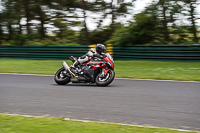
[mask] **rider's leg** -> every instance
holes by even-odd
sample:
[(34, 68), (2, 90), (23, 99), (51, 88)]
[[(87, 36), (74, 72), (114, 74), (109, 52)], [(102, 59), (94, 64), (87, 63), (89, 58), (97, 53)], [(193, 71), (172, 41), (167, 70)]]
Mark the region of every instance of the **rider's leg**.
[(82, 64), (90, 59), (89, 58), (87, 55), (83, 55), (85, 56), (81, 56), (78, 60), (79, 63)]
[(79, 65), (89, 60), (89, 57), (87, 55), (83, 55), (85, 56), (81, 56), (77, 61), (76, 60), (72, 66), (73, 67), (75, 68)]

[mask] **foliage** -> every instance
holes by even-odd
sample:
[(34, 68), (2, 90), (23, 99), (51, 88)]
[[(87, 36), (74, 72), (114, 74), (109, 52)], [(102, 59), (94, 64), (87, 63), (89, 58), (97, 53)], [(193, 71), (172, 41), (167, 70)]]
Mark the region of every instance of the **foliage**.
[(135, 21), (137, 22), (130, 22), (130, 25), (127, 27), (122, 26), (121, 28), (117, 29), (113, 36), (110, 40), (107, 41), (107, 43), (111, 43), (117, 45), (117, 46), (121, 46), (135, 44), (147, 44), (153, 42), (156, 38), (156, 32), (158, 29), (158, 27), (156, 27), (157, 21), (157, 17), (151, 14), (149, 16), (145, 11), (141, 13), (136, 15), (135, 17)]
[(119, 28), (113, 33), (113, 34), (112, 38), (107, 41), (106, 43), (111, 44), (115, 44), (113, 45), (120, 46), (129, 45), (131, 42), (132, 41), (128, 39), (131, 39), (131, 33), (130, 33), (128, 28), (123, 26)]
[(27, 45), (28, 43), (29, 42), (34, 41), (35, 38), (39, 38), (39, 35), (37, 34), (25, 35), (27, 34), (16, 34), (12, 36), (12, 40), (8, 42), (12, 45)]
[(51, 36), (47, 38), (43, 39), (38, 38), (38, 35), (36, 34), (31, 35), (17, 34), (18, 35), (14, 35), (12, 40), (8, 42), (3, 42), (4, 45), (30, 45), (47, 46), (51, 46), (55, 45), (60, 46), (78, 46), (79, 44), (74, 40), (70, 40), (66, 38), (62, 38), (54, 37), (55, 36), (51, 37)]
[(42, 45), (47, 46), (51, 46), (55, 45), (60, 46), (78, 46), (80, 45), (75, 42), (70, 41), (66, 39), (55, 38), (53, 39), (47, 38), (42, 40), (38, 39), (31, 41), (27, 41), (26, 45), (35, 45), (44, 46)]
[(190, 33), (192, 33), (194, 37), (192, 39), (193, 42), (198, 43), (199, 43), (200, 36), (199, 38), (197, 35), (197, 33), (196, 20), (200, 18), (195, 17), (198, 16), (198, 15), (195, 9), (197, 8), (197, 1), (195, 0), (182, 0), (184, 1), (186, 5), (184, 9), (183, 8), (183, 13), (185, 9), (186, 11), (188, 12), (183, 14), (191, 17), (188, 17), (188, 19), (191, 23), (191, 26), (189, 28)]
[(99, 30), (91, 31), (90, 34), (90, 39), (92, 44), (102, 43), (106, 43), (107, 40), (110, 39), (111, 35), (112, 35), (112, 31), (111, 27), (107, 26)]
[[(62, 40), (66, 43), (72, 43), (86, 45), (97, 43), (106, 43), (104, 42), (112, 43), (119, 46), (123, 46), (129, 44), (183, 44), (200, 43), (199, 31), (197, 29), (197, 21), (199, 14), (197, 11), (198, 6), (196, 0), (170, 0), (172, 1), (160, 0), (154, 1), (143, 11), (133, 16), (132, 14), (134, 9), (134, 0), (128, 2), (124, 0), (63, 0), (17, 0), (19, 1), (11, 0), (3, 0), (1, 4), (4, 8), (0, 12), (0, 44), (23, 45), (27, 45), (29, 41), (33, 44), (33, 40), (41, 40), (45, 42), (45, 46), (48, 39), (55, 41)], [(132, 15), (132, 19), (124, 25), (123, 24), (119, 25), (119, 19), (125, 18)], [(89, 20), (97, 25), (97, 28), (91, 31), (89, 30), (88, 25), (90, 24)], [(110, 22), (108, 26), (103, 25), (108, 18)], [(53, 39), (48, 35), (53, 33), (56, 37)], [(59, 44), (60, 42), (55, 43), (50, 41), (49, 44)], [(184, 21), (180, 16), (185, 16)], [(183, 22), (187, 21), (187, 23)]]
[[(66, 22), (62, 19), (55, 19), (54, 22), (54, 26), (58, 28), (59, 29), (55, 31), (56, 35), (56, 37), (64, 39), (64, 38), (72, 41), (76, 41), (76, 37), (75, 39), (76, 35), (76, 32), (70, 29), (70, 28), (67, 23), (64, 23)], [(77, 22), (76, 24), (78, 25), (79, 23)]]
[[(189, 26), (181, 25), (177, 25), (177, 21), (181, 18), (177, 18), (178, 15), (181, 14), (183, 5), (184, 3), (178, 4), (181, 2), (176, 0), (170, 1), (159, 0), (156, 4), (156, 2), (147, 7), (146, 10), (134, 16), (134, 22), (129, 22), (129, 26), (123, 26), (117, 29), (114, 33), (111, 39), (108, 40), (107, 43), (112, 43), (118, 46), (130, 45), (137, 44), (189, 44), (200, 43), (200, 41), (197, 32), (194, 27), (195, 27), (196, 23), (192, 23), (195, 25)], [(196, 20), (194, 13), (193, 13), (195, 8), (194, 9), (190, 8), (188, 8), (191, 16), (189, 20), (192, 22), (192, 18)], [(195, 5), (193, 1), (192, 5)], [(191, 6), (191, 2), (190, 4), (189, 2), (189, 6)], [(193, 10), (192, 14), (190, 9), (191, 10)]]

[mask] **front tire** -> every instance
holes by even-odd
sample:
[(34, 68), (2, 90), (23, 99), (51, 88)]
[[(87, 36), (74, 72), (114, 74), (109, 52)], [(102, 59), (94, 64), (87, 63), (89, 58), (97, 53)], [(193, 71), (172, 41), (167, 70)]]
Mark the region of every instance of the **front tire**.
[(64, 85), (70, 82), (69, 72), (67, 70), (66, 71), (64, 67), (63, 67), (59, 69), (56, 73), (54, 77), (55, 82), (59, 85)]
[(107, 86), (108, 85), (114, 80), (115, 74), (113, 70), (110, 70), (106, 73), (108, 74), (103, 77), (101, 77), (101, 73), (98, 74), (95, 80), (97, 86)]

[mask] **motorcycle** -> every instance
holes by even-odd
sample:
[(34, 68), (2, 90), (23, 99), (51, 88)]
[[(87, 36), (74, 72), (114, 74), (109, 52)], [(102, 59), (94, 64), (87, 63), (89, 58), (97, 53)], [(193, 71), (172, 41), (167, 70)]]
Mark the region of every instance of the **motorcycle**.
[[(89, 60), (81, 65), (79, 65), (75, 68), (71, 66), (69, 67), (67, 63), (64, 61), (63, 60), (62, 65), (63, 67), (59, 69), (56, 73), (54, 77), (55, 82), (59, 85), (64, 85), (70, 83), (68, 82), (77, 83), (96, 83), (97, 86), (106, 86), (113, 82), (115, 76), (114, 67), (114, 63), (113, 59), (109, 53), (105, 53), (107, 54), (104, 54), (103, 58), (94, 58), (90, 57)], [(73, 56), (71, 56), (70, 59), (73, 63), (78, 60), (77, 59), (77, 58)]]

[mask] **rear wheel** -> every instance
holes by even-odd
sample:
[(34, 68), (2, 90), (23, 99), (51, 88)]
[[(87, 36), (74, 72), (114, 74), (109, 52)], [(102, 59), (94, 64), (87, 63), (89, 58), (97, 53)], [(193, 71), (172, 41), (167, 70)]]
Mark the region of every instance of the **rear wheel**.
[(54, 77), (55, 82), (59, 85), (64, 85), (70, 82), (70, 76), (69, 78), (70, 75), (68, 71), (64, 69), (66, 68), (63, 67), (59, 69), (56, 73)]
[(97, 86), (107, 86), (108, 85), (114, 80), (115, 74), (113, 70), (109, 70), (106, 75), (101, 76), (103, 75), (100, 73), (98, 74), (95, 80)]

